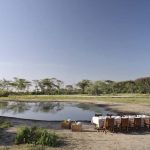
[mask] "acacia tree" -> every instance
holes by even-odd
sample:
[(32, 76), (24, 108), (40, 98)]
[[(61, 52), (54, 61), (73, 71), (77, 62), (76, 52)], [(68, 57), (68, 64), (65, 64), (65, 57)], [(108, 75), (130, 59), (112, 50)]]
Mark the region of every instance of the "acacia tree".
[(56, 84), (55, 84), (58, 90), (58, 94), (61, 94), (61, 89), (64, 84), (63, 81), (59, 80), (56, 80)]
[(15, 76), (14, 81), (12, 84), (16, 89), (18, 92), (25, 92), (25, 90), (27, 90), (27, 92), (30, 86), (31, 86), (31, 82), (26, 80), (27, 79), (18, 78), (16, 77)]
[[(64, 85), (63, 81), (59, 80), (55, 78), (47, 78), (39, 80), (33, 80), (32, 84), (34, 88), (34, 89), (33, 93), (42, 94), (60, 94), (64, 93), (69, 94), (80, 94), (80, 93), (84, 94), (86, 93), (96, 95), (104, 94), (117, 93), (150, 93), (150, 77), (146, 77), (144, 78), (140, 78), (136, 80), (132, 81), (133, 80), (116, 82), (109, 80), (101, 81), (97, 81), (93, 82), (89, 80), (83, 80), (77, 83), (78, 88), (73, 87), (72, 85), (67, 85), (64, 89)], [(12, 91), (19, 92), (27, 92), (30, 86), (31, 86), (31, 82), (24, 79), (15, 77), (14, 80), (10, 81), (5, 79), (1, 80), (0, 81), (0, 91), (9, 93), (10, 95)]]
[(45, 94), (52, 94), (52, 91), (55, 86), (56, 86), (53, 81), (53, 80), (49, 78), (46, 78), (39, 81), (39, 86), (41, 90), (42, 93)]
[(126, 91), (124, 92), (129, 93), (135, 93), (137, 90), (137, 86), (135, 82), (130, 80), (131, 81), (126, 81), (124, 86), (125, 86)]
[(39, 83), (41, 81), (37, 80), (33, 80), (32, 82), (33, 82), (34, 91), (36, 94), (40, 92), (40, 88)]
[(67, 85), (66, 84), (65, 89), (66, 94), (72, 94), (74, 89), (73, 86), (74, 85)]
[(103, 93), (104, 93), (106, 86), (106, 84), (104, 82), (100, 81), (94, 81), (96, 82), (91, 82), (91, 83), (86, 89), (87, 93), (93, 95), (99, 95)]
[(83, 80), (79, 82), (78, 81), (77, 85), (80, 89), (81, 87), (82, 92), (80, 93), (85, 94), (85, 88), (87, 88), (90, 84), (90, 80)]
[(136, 86), (137, 84), (138, 92), (141, 93), (150, 93), (150, 77), (146, 77), (144, 78), (140, 78), (136, 80), (135, 79)]
[(0, 89), (7, 91), (9, 91), (10, 87), (10, 81), (5, 79), (1, 80), (0, 81)]
[(105, 85), (105, 92), (103, 92), (107, 94), (114, 93), (114, 88), (113, 87), (115, 83), (114, 81), (110, 80), (106, 80), (104, 81)]

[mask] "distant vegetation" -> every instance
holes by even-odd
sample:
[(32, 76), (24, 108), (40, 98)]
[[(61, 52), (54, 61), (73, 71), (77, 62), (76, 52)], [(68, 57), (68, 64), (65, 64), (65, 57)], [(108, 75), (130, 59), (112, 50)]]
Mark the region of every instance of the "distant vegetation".
[(127, 93), (135, 93), (150, 94), (150, 77), (141, 78), (134, 80), (125, 81), (117, 82), (109, 80), (102, 81), (98, 80), (99, 81), (84, 80), (80, 81), (75, 85), (64, 85), (64, 82), (55, 78), (47, 78), (39, 80), (28, 81), (28, 80), (15, 77), (14, 80), (5, 80), (7, 79), (0, 80), (0, 96), (3, 97), (10, 95), (25, 95), (23, 94), (32, 95), (62, 95), (81, 94), (95, 95), (108, 94)]

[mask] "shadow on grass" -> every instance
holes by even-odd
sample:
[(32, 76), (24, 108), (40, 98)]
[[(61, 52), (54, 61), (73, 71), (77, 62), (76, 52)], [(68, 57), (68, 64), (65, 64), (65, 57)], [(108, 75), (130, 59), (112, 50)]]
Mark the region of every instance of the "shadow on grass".
[[(45, 150), (47, 146), (36, 145), (32, 144), (24, 144), (26, 145), (22, 144), (16, 145), (15, 143), (15, 139), (16, 133), (8, 132), (7, 129), (0, 129), (0, 146), (1, 146), (5, 148), (2, 148), (4, 150), (11, 148), (11, 146), (17, 146), (22, 147), (26, 149), (27, 146), (27, 149), (38, 150), (36, 149), (42, 150), (40, 149)], [(59, 138), (58, 141), (57, 146), (54, 147), (58, 147), (62, 148), (68, 145), (69, 144), (66, 139), (67, 138)], [(2, 149), (0, 147), (0, 150)]]
[(9, 146), (13, 144), (15, 139), (15, 133), (7, 132), (7, 129), (0, 129), (0, 146)]
[(145, 135), (150, 135), (150, 130), (145, 130), (141, 129), (143, 130), (131, 130), (127, 132), (125, 131), (121, 131), (113, 132), (107, 131), (107, 133), (110, 132), (108, 133), (119, 134), (132, 135), (138, 135), (136, 136)]

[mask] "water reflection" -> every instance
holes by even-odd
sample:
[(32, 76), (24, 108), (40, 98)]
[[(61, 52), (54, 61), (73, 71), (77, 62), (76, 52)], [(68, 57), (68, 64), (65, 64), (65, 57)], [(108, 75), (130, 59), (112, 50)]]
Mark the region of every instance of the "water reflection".
[(59, 102), (14, 102), (10, 101), (8, 102), (0, 102), (0, 116), (4, 116), (20, 118), (26, 119), (41, 120), (45, 120), (52, 121), (56, 120), (58, 121), (68, 119), (68, 118), (72, 120), (91, 120), (92, 116), (96, 114), (94, 113), (100, 113), (104, 114), (111, 113), (113, 112), (108, 112), (105, 108), (97, 106), (97, 105), (86, 103)]
[(8, 102), (0, 102), (0, 108), (1, 110), (5, 109), (8, 105)]
[(29, 104), (21, 102), (1, 102), (0, 104), (0, 108), (2, 111), (2, 113), (9, 112), (10, 111), (14, 113), (14, 114), (18, 113), (22, 113), (30, 109), (31, 107)]
[(48, 102), (38, 102), (40, 103), (36, 103), (33, 110), (35, 112), (39, 112), (39, 111), (44, 112), (48, 113), (46, 112), (55, 113), (62, 110), (63, 108), (64, 110), (64, 104), (63, 103), (55, 102), (52, 103)]
[(64, 105), (63, 103), (55, 102), (52, 103), (48, 102), (43, 102), (33, 103), (17, 102), (0, 102), (0, 109), (2, 112), (3, 113), (11, 111), (12, 112), (15, 114), (18, 113), (24, 113), (24, 112), (32, 109), (34, 113), (35, 112), (42, 112), (49, 113), (47, 112), (54, 113), (55, 113), (62, 110), (63, 108), (64, 110)]
[(7, 110), (8, 111), (9, 110), (14, 112), (12, 113), (16, 113), (14, 114), (18, 113), (22, 113), (30, 109), (31, 107), (29, 104), (20, 102), (16, 102), (18, 103), (13, 103), (10, 105), (8, 105)]

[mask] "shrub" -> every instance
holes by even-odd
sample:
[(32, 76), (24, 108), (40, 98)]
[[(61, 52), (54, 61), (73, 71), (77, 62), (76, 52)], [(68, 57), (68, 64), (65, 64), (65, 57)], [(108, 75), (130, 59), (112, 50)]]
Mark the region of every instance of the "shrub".
[(0, 90), (0, 97), (8, 97), (9, 96), (9, 92), (8, 91)]
[(33, 144), (37, 145), (50, 146), (54, 147), (57, 146), (58, 142), (58, 138), (56, 134), (54, 133), (50, 133), (46, 130), (40, 128), (34, 127), (31, 128), (27, 127), (22, 127), (18, 129), (15, 141), (16, 144)]
[(55, 133), (50, 133), (52, 134), (49, 133), (45, 130), (44, 129), (41, 133), (41, 135), (37, 141), (37, 144), (50, 146), (54, 147), (57, 146), (57, 137)]
[(15, 138), (15, 143), (18, 144), (28, 143), (29, 145), (30, 141), (29, 137), (30, 135), (30, 129), (27, 127), (23, 127), (21, 128), (17, 131), (16, 140)]

